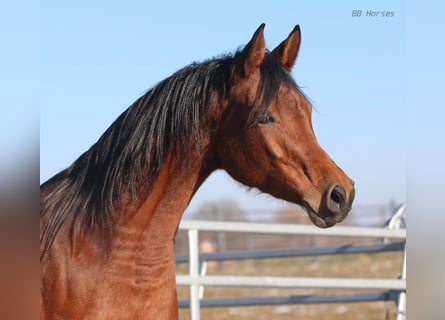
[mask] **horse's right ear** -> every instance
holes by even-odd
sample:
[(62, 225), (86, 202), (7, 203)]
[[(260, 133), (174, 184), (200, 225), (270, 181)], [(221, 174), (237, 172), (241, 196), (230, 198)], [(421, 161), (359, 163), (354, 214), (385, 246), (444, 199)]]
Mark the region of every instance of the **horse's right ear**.
[(264, 29), (265, 25), (263, 22), (259, 27), (254, 34), (252, 38), (249, 42), (240, 53), (236, 55), (236, 68), (240, 75), (245, 78), (252, 74), (261, 64), (264, 58), (266, 47), (265, 49)]

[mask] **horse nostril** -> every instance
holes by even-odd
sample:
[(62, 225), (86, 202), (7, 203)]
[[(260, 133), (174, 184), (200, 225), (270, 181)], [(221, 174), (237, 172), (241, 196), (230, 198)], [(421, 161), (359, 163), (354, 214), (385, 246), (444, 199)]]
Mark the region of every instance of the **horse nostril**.
[(337, 203), (342, 204), (345, 200), (345, 191), (340, 186), (336, 186), (333, 190), (331, 194), (331, 200), (332, 200)]
[(328, 199), (328, 208), (334, 213), (339, 213), (343, 209), (346, 204), (346, 192), (341, 186), (337, 185), (331, 189), (331, 192)]

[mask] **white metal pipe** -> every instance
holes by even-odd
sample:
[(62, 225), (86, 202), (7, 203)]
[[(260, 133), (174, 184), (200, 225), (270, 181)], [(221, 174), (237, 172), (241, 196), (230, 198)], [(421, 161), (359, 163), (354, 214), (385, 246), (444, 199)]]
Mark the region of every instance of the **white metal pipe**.
[[(207, 261), (203, 261), (201, 264), (200, 276), (205, 276), (207, 271)], [(204, 289), (206, 288), (202, 285), (200, 286), (199, 287), (199, 299), (203, 299), (204, 293)]]
[(176, 275), (177, 285), (182, 286), (202, 285), (209, 286), (249, 287), (270, 287), (293, 288), (323, 288), (366, 289), (383, 289), (406, 290), (406, 280), (400, 279), (383, 279), (361, 278), (325, 278), (303, 277), (275, 277), (243, 276), (198, 276)]
[[(396, 320), (406, 320), (406, 292), (400, 292), (397, 303), (397, 313)], [(406, 281), (406, 247), (404, 251), (402, 269), (400, 279)]]
[(361, 237), (364, 238), (383, 238), (406, 239), (406, 229), (401, 229), (397, 230), (391, 229), (348, 226), (337, 226), (327, 229), (321, 229), (311, 225), (288, 224), (266, 223), (236, 222), (210, 221), (192, 220), (185, 220), (180, 223), (179, 229), (184, 230), (194, 229), (204, 231), (244, 232), (270, 234), (287, 234), (302, 235), (325, 236)]
[[(189, 278), (198, 278), (199, 274), (199, 260), (198, 237), (198, 232), (195, 228), (188, 231), (189, 243)], [(190, 285), (190, 320), (200, 320), (200, 311), (199, 288), (199, 283), (195, 282)]]

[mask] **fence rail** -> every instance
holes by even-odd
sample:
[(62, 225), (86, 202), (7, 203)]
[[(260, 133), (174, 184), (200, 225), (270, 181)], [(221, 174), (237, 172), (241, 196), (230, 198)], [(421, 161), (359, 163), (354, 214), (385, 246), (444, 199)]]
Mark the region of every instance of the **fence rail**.
[[(236, 260), (259, 259), (277, 258), (296, 257), (301, 257), (344, 254), (367, 253), (397, 251), (403, 251), (405, 247), (405, 242), (392, 242), (390, 243), (380, 243), (374, 244), (354, 245), (322, 246), (313, 247), (293, 248), (258, 250), (242, 250), (212, 253), (199, 253), (199, 261), (217, 261)], [(176, 263), (188, 263), (190, 257), (186, 254), (178, 254), (176, 257)]]
[[(390, 290), (392, 291), (376, 292), (364, 292), (349, 294), (322, 294), (275, 296), (264, 296), (225, 298), (208, 298), (200, 300), (200, 307), (222, 307), (245, 306), (275, 305), (298, 304), (312, 304), (327, 303), (350, 302), (361, 302), (384, 301), (397, 301), (401, 292), (397, 290)], [(190, 300), (179, 300), (179, 308), (190, 308)]]
[(189, 230), (229, 232), (243, 232), (250, 233), (273, 234), (305, 235), (329, 237), (332, 236), (351, 237), (372, 238), (406, 239), (406, 229), (392, 229), (369, 227), (343, 226), (336, 226), (332, 228), (325, 229), (321, 229), (311, 225), (288, 224), (274, 223), (229, 222), (219, 221), (189, 220), (185, 220), (180, 223), (179, 230)]
[[(341, 302), (388, 300), (393, 300), (397, 302), (398, 313), (396, 319), (405, 320), (406, 264), (406, 253), (405, 251), (400, 279), (333, 278), (289, 277), (223, 276), (209, 276), (200, 274), (200, 266), (202, 261), (218, 261), (243, 259), (300, 256), (368, 252), (405, 250), (406, 231), (402, 229), (369, 228), (348, 226), (338, 226), (328, 229), (321, 229), (307, 225), (209, 221), (185, 221), (180, 224), (179, 229), (188, 231), (189, 249), (189, 256), (179, 255), (175, 258), (178, 263), (189, 262), (189, 275), (176, 275), (177, 286), (190, 286), (190, 300), (181, 300), (178, 306), (190, 308), (190, 320), (200, 320), (200, 307), (231, 306), (273, 304)], [(379, 243), (371, 245), (346, 245), (323, 247), (303, 248), (276, 250), (242, 251), (221, 253), (199, 254), (198, 245), (199, 231), (232, 232), (271, 234), (305, 235), (329, 237), (344, 237), (388, 239), (399, 239), (401, 242)], [(246, 297), (202, 299), (200, 295), (200, 289), (204, 286), (268, 287), (283, 288), (324, 288), (370, 290), (383, 290), (383, 292), (365, 292), (349, 294), (332, 294), (300, 295), (277, 297)]]

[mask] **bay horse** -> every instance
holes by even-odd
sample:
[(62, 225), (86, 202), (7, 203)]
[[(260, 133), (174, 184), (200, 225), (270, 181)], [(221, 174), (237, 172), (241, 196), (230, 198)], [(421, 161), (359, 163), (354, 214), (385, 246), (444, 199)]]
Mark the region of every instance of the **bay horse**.
[(354, 195), (354, 183), (334, 162), (317, 142), (311, 123), (311, 104), (292, 78), (291, 71), (299, 51), (301, 35), (299, 26), (295, 27), (288, 37), (272, 51), (266, 50), (262, 24), (245, 47), (232, 54), (187, 66), (160, 82), (134, 102), (105, 132), (91, 148), (84, 153), (70, 166), (41, 185), (40, 196), (41, 319), (176, 319), (178, 315), (175, 275), (174, 238), (181, 217), (193, 195), (208, 176), (217, 169), (224, 169), (236, 180), (247, 186), (305, 207), (310, 218), (317, 227), (326, 228), (344, 220), (350, 210)]

